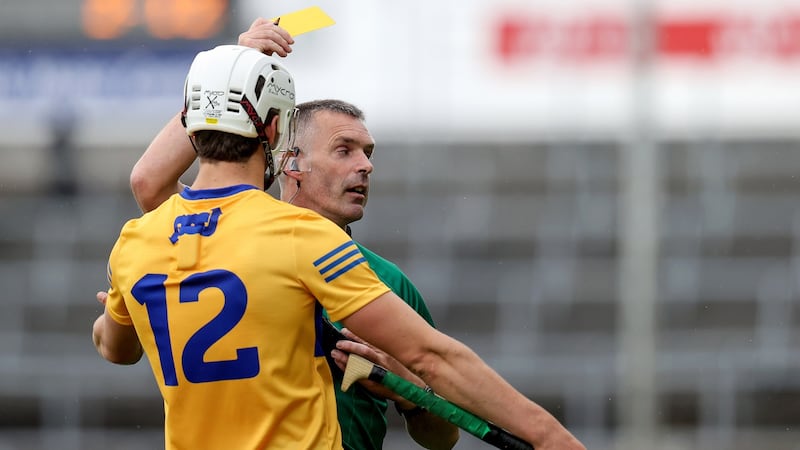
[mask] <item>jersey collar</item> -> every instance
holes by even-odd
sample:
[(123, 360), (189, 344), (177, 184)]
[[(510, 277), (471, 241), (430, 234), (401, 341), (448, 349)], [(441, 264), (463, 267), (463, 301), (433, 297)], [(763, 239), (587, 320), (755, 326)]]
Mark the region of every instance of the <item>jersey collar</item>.
[(219, 188), (195, 190), (190, 189), (187, 185), (180, 193), (181, 197), (188, 200), (198, 200), (218, 198), (226, 197), (249, 190), (258, 189), (257, 187), (250, 185), (243, 184)]

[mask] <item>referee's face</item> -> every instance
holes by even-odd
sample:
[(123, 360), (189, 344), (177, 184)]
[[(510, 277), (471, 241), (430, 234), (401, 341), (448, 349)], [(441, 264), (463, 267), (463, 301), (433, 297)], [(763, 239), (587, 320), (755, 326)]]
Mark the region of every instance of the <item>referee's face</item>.
[(369, 176), (373, 170), (371, 158), (375, 142), (363, 122), (346, 114), (327, 111), (315, 112), (312, 128), (309, 133), (303, 133), (307, 138), (299, 143), (298, 167), (301, 172), (301, 189), (292, 203), (318, 212), (343, 228), (347, 225), (362, 218), (368, 197), (369, 189)]

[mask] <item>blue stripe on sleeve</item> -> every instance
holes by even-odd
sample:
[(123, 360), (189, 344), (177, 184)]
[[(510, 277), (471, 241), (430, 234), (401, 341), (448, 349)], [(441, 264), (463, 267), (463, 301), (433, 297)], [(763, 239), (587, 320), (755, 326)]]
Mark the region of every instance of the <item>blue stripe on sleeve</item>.
[[(339, 246), (313, 262), (313, 266), (318, 267), (319, 274), (323, 276), (326, 283), (332, 281), (356, 266), (367, 261), (361, 253), (360, 249), (356, 246), (355, 242), (351, 240)], [(337, 270), (336, 267), (354, 257), (356, 258)], [(336, 271), (331, 273), (332, 269)], [(325, 265), (320, 268), (324, 263)]]
[(366, 261), (367, 260), (363, 257), (355, 260), (340, 269), (332, 274), (325, 278), (325, 282), (329, 282), (335, 279), (348, 271), (352, 268)]
[(347, 259), (361, 252), (356, 248), (337, 259), (326, 266), (318, 270), (322, 276), (329, 271), (337, 265), (343, 262)]
[(312, 263), (315, 267), (321, 264), (346, 248), (350, 246), (355, 246), (354, 240), (353, 242), (352, 240), (345, 243), (326, 254), (317, 260)]

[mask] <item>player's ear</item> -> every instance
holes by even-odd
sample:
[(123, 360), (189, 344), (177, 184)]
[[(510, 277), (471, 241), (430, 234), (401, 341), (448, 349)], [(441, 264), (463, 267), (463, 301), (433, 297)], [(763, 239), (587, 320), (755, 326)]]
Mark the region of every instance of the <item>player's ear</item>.
[(276, 144), (278, 131), (278, 119), (280, 118), (276, 114), (265, 126), (265, 132), (271, 148), (274, 148)]

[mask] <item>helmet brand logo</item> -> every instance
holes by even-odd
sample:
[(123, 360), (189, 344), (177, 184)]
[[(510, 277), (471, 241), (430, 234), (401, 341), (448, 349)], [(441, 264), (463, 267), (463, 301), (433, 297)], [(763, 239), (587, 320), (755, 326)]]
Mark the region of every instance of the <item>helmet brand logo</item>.
[(294, 92), (290, 90), (277, 85), (271, 82), (266, 86), (267, 92), (273, 95), (277, 95), (288, 98), (290, 100), (294, 101), (295, 97)]
[(203, 109), (203, 114), (206, 118), (206, 123), (213, 123), (208, 121), (209, 118), (213, 119), (217, 119), (221, 118), (222, 114), (220, 107), (220, 102), (219, 98), (224, 96), (224, 91), (205, 90), (203, 94), (205, 101), (205, 105)]
[(205, 95), (208, 103), (205, 107), (207, 110), (208, 108), (217, 109), (219, 106), (219, 102), (217, 99), (220, 94), (221, 93), (215, 92), (209, 92), (207, 91)]

